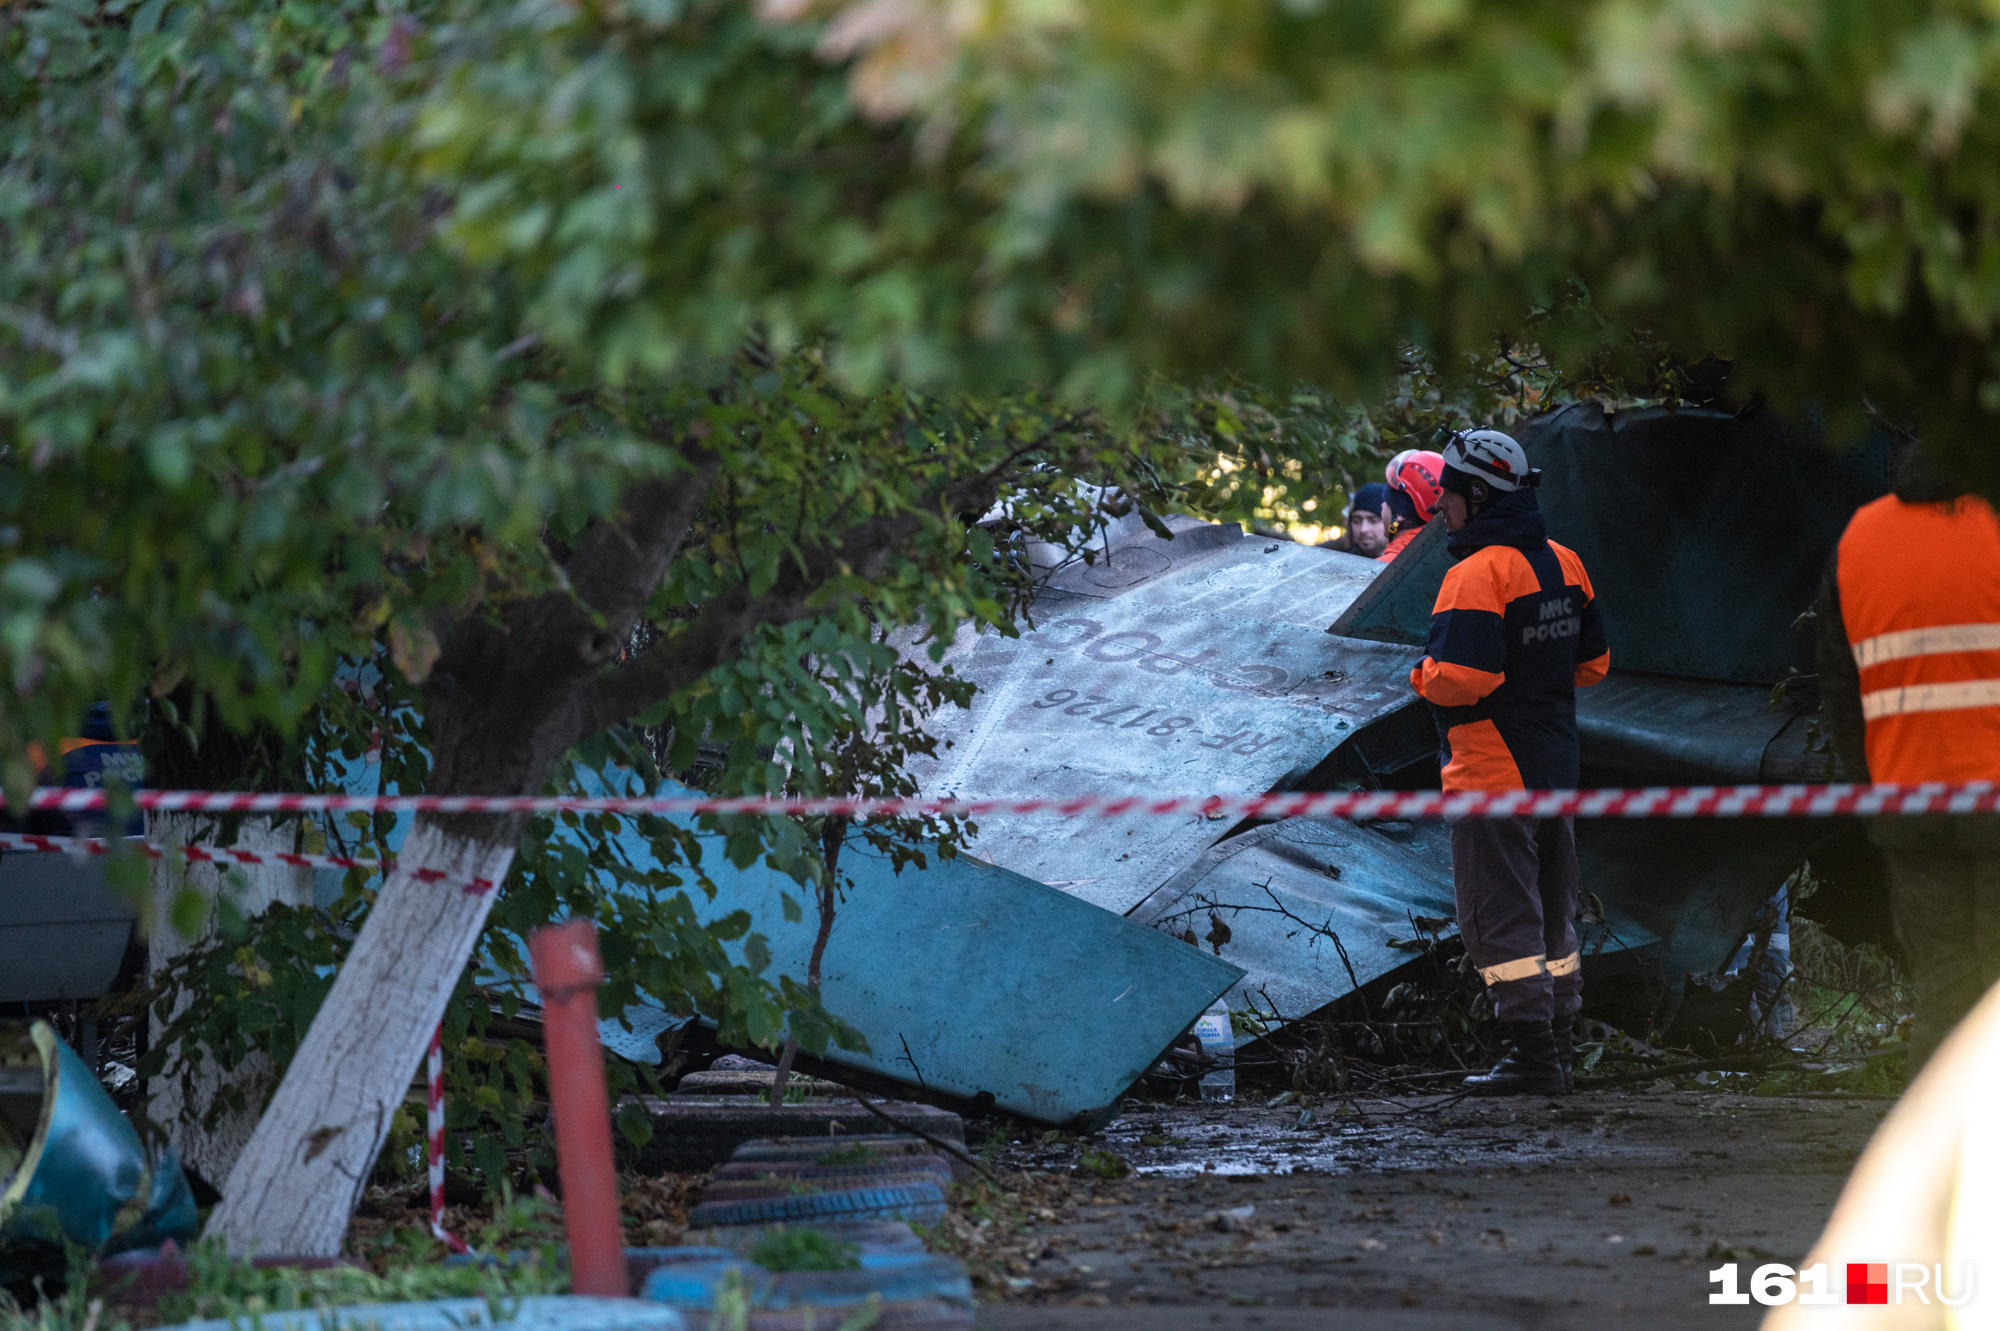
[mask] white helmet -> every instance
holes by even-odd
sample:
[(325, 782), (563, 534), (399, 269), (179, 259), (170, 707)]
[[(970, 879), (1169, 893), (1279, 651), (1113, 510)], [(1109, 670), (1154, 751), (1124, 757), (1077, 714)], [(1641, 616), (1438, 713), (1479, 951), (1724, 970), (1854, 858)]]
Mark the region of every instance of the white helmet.
[(1480, 429), (1453, 435), (1443, 450), (1446, 489), (1454, 489), (1452, 473), (1456, 471), (1497, 491), (1513, 492), (1522, 486), (1539, 486), (1541, 473), (1530, 466), (1524, 449), (1514, 438), (1498, 430)]

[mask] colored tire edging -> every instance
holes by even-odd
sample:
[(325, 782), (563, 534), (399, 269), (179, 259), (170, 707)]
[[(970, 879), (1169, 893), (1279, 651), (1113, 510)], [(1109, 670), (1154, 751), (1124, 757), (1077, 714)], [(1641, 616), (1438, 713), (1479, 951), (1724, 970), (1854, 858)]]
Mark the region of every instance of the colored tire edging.
[(499, 1319), (484, 1297), (346, 1306), (324, 1309), (270, 1310), (251, 1318), (215, 1319), (186, 1323), (158, 1331), (242, 1331), (253, 1320), (259, 1331), (464, 1331), (473, 1327), (499, 1326), (508, 1331), (687, 1331), (687, 1324), (677, 1308), (645, 1299), (558, 1295), (542, 1295), (500, 1300)]
[(945, 1215), (945, 1194), (937, 1184), (924, 1183), (890, 1188), (866, 1188), (815, 1194), (793, 1195), (738, 1201), (703, 1202), (690, 1211), (689, 1228), (810, 1222), (826, 1219), (871, 1219), (934, 1223)]
[(965, 1267), (950, 1258), (927, 1256), (892, 1266), (828, 1272), (768, 1272), (742, 1261), (692, 1263), (656, 1268), (644, 1284), (643, 1297), (689, 1311), (715, 1308), (717, 1294), (732, 1277), (741, 1281), (751, 1305), (756, 1308), (847, 1307), (874, 1299), (902, 1302), (935, 1301), (970, 1309), (973, 1295)]

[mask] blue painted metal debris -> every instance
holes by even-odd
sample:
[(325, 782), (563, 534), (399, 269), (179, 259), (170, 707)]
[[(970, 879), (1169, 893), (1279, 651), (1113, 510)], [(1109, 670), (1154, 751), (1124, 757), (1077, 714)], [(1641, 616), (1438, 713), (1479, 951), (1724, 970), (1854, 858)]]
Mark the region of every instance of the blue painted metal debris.
[(0, 855), (0, 1003), (97, 999), (109, 990), (125, 957), (137, 919), (136, 911), (106, 883), (104, 863), (63, 854), (11, 853)]
[[(1199, 1014), (1243, 975), (1241, 968), (1006, 869), (964, 857), (942, 862), (932, 848), (926, 868), (895, 872), (887, 858), (851, 842), (841, 857), (841, 872), (852, 884), (836, 916), (823, 966), (823, 1003), (868, 1037), (870, 1054), (829, 1050), (828, 1061), (903, 1083), (916, 1092), (990, 1103), (1005, 1112), (1056, 1125), (1107, 1112)], [(714, 902), (696, 905), (703, 920), (747, 909), (770, 945), (772, 973), (803, 977), (818, 924), (809, 907), (798, 922), (786, 921), (781, 898), (802, 893), (790, 876), (759, 864), (740, 871), (727, 863), (718, 834), (704, 835), (703, 864), (718, 888)], [(651, 863), (651, 845), (628, 827), (621, 836), (624, 851), (637, 865)]]
[[(967, 633), (948, 645), (942, 660), (980, 688), (972, 707), (932, 718), (942, 757), (920, 770), (924, 794), (967, 797), (1124, 791), (1251, 793), (1364, 785), (1436, 765), (1436, 733), (1405, 679), (1422, 648), (1437, 587), (1449, 562), (1440, 520), (1390, 566), (1175, 518), (1173, 541), (1129, 532), (1095, 564), (1059, 570), (1035, 600), (1022, 638)], [(1551, 474), (1542, 492), (1559, 535), (1584, 553), (1613, 632), (1615, 677), (1578, 697), (1586, 784), (1823, 779), (1806, 754), (1807, 718), (1767, 706), (1767, 688), (1796, 649), (1786, 629), (1823, 566), (1824, 552), (1769, 554), (1767, 524), (1741, 521), (1729, 480), (1738, 463), (1804, 477), (1803, 503), (1831, 538), (1857, 499), (1881, 487), (1866, 457), (1827, 467), (1816, 442), (1776, 438), (1776, 425), (1684, 411), (1620, 417), (1622, 449), (1596, 416), (1546, 417), (1523, 436), (1531, 456)], [(1211, 914), (1228, 929), (1219, 953), (1249, 970), (1229, 1005), (1295, 1019), (1408, 962), (1413, 916), (1455, 916), (1447, 839), (1442, 826), (1294, 823), (1261, 827), (987, 815), (970, 852), (1158, 928), (1208, 940)], [(1715, 970), (1742, 937), (1744, 921), (1824, 829), (1767, 826), (1721, 829), (1694, 843), (1665, 824), (1580, 825), (1584, 882), (1601, 896), (1607, 920), (1584, 928), (1584, 950), (1599, 975), (1618, 970), (1676, 991), (1681, 974)], [(1647, 503), (1644, 538), (1630, 530), (1630, 504), (1599, 502), (1686, 466), (1674, 442), (1692, 431), (1691, 445), (1736, 462), (1698, 469), (1702, 493), (1677, 504)], [(1717, 600), (1700, 576), (1724, 551), (1739, 598)], [(904, 651), (922, 661), (928, 644), (908, 639)], [(1669, 632), (1652, 607), (1674, 606)]]
[[(1173, 540), (1144, 535), (1111, 547), (1108, 560), (1055, 574), (1032, 606), (1036, 627), (1017, 641), (994, 634), (961, 636), (942, 659), (980, 687), (971, 708), (931, 718), (944, 757), (920, 772), (924, 794), (969, 796), (1127, 791), (1251, 793), (1369, 783), (1408, 768), (1436, 768), (1436, 739), (1427, 713), (1408, 686), (1410, 647), (1331, 634), (1327, 630), (1394, 568), (1350, 555), (1245, 535), (1237, 528), (1173, 519)], [(1272, 1022), (1300, 1018), (1410, 961), (1411, 918), (1455, 916), (1448, 844), (1441, 826), (1292, 820), (1248, 828), (1203, 820), (1073, 820), (987, 815), (970, 851), (1175, 937), (1192, 935), (1248, 971), (1226, 1002)], [(1610, 948), (1657, 940), (1626, 920)], [(905, 651), (921, 661), (923, 645), (909, 640)]]
[(81, 1060), (44, 1021), (37, 1022), (0, 1031), (0, 1247), (34, 1242), (78, 1245), (98, 1255), (158, 1246), (167, 1239), (191, 1242), (198, 1229), (197, 1211), (184, 1173), (170, 1146), (146, 1142)]
[[(1439, 822), (1365, 823), (1299, 818), (1264, 825), (1217, 844), (1134, 910), (1131, 918), (1177, 935), (1191, 929), (1198, 939), (1206, 938), (1218, 919), (1230, 934), (1221, 952), (1248, 970), (1229, 998), (1232, 1009), (1253, 1011), (1267, 1027), (1297, 1020), (1411, 961), (1424, 931), (1445, 932), (1455, 912), (1448, 829)], [(1657, 935), (1616, 911), (1606, 923), (1581, 926), (1581, 949), (1587, 959), (1605, 953), (1655, 946)]]
[[(1105, 1115), (1212, 1001), (1242, 977), (1243, 969), (1006, 869), (963, 857), (945, 862), (930, 847), (926, 867), (896, 872), (887, 858), (851, 842), (841, 857), (841, 873), (850, 882), (823, 960), (822, 1002), (869, 1040), (869, 1054), (829, 1049), (827, 1062), (905, 1085), (920, 1094), (984, 1103), (1022, 1118), (1059, 1125)], [(718, 891), (712, 902), (690, 893), (704, 922), (746, 909), (770, 948), (769, 974), (803, 978), (818, 925), (809, 905), (798, 921), (787, 921), (783, 899), (806, 896), (791, 876), (758, 864), (740, 871), (729, 863), (719, 834), (703, 834), (703, 865)], [(657, 1062), (656, 1035), (688, 1018), (642, 1004), (600, 1025), (607, 1047), (637, 1061)], [(658, 866), (651, 844), (626, 819), (616, 837), (620, 855), (641, 872)], [(586, 777), (587, 793), (631, 793), (633, 774), (613, 769), (603, 778)], [(683, 793), (684, 787), (662, 782), (658, 794)], [(743, 960), (743, 942), (730, 945), (733, 960)], [(357, 768), (349, 784), (360, 789), (364, 778)], [(406, 819), (389, 839), (399, 845)]]
[[(956, 1260), (927, 1254), (845, 1271), (767, 1272), (750, 1262), (730, 1258), (657, 1267), (647, 1278), (642, 1295), (684, 1309), (706, 1311), (716, 1307), (719, 1295), (734, 1282), (751, 1306), (760, 1308), (849, 1307), (871, 1301), (933, 1301), (969, 1311), (974, 1301), (967, 1270)], [(838, 1317), (829, 1317), (830, 1324), (839, 1325)]]

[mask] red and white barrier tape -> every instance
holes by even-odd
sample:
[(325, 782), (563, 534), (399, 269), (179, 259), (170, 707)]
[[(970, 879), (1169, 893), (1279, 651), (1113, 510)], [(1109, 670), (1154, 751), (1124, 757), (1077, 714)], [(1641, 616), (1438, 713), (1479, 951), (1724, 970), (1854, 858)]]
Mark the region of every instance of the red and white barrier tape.
[(433, 1030), (427, 1053), (427, 1156), (430, 1196), (430, 1232), (454, 1253), (468, 1253), (470, 1247), (443, 1227), (445, 1170), (442, 1023)]
[[(278, 864), (299, 868), (359, 869), (371, 872), (393, 870), (394, 860), (382, 861), (343, 856), (282, 852), (265, 852), (194, 845), (170, 848), (131, 838), (124, 843), (129, 849), (148, 858), (163, 859), (177, 856), (190, 862), (226, 865), (255, 865)], [(102, 838), (56, 837), (21, 833), (0, 833), (0, 849), (40, 852), (58, 852), (91, 857), (110, 855), (112, 843)], [(482, 894), (492, 891), (496, 884), (486, 879), (461, 880), (432, 868), (413, 869), (411, 877), (426, 883), (459, 882), (467, 894)]]
[[(1164, 797), (1098, 795), (1069, 798), (816, 798), (393, 796), (275, 794), (142, 790), (131, 795), (138, 808), (160, 811), (271, 813), (366, 811), (408, 813), (581, 813), (878, 817), (936, 815), (970, 817), (1037, 814), (1100, 818), (1171, 815), (1249, 818), (1318, 817), (1381, 820), (1579, 816), (1612, 818), (1797, 817), (2000, 812), (2000, 781), (1954, 783), (1689, 787), (1528, 791), (1360, 791)], [(106, 793), (100, 789), (41, 788), (30, 801), (35, 809), (80, 812), (106, 808)]]
[[(1387, 821), (1420, 818), (1594, 817), (1607, 818), (1749, 818), (1992, 813), (2000, 810), (2000, 781), (1956, 783), (1694, 787), (1485, 792), (1357, 791), (1167, 797), (1121, 796), (974, 799), (922, 798), (360, 796), (142, 790), (131, 794), (139, 808), (158, 811), (279, 813), (363, 811), (409, 813), (562, 813), (882, 817), (935, 815), (969, 817), (1044, 814), (1066, 817), (1193, 816), (1217, 819), (1316, 817)], [(154, 859), (177, 854), (190, 862), (390, 871), (394, 863), (352, 857), (188, 845), (174, 850), (135, 840), (131, 848)], [(105, 839), (0, 833), (0, 848), (103, 856), (112, 849)], [(84, 813), (106, 808), (107, 794), (101, 789), (42, 788), (32, 792), (32, 809)], [(497, 884), (485, 879), (461, 880), (435, 869), (421, 868), (411, 876), (425, 883), (458, 882), (469, 895), (491, 892)]]

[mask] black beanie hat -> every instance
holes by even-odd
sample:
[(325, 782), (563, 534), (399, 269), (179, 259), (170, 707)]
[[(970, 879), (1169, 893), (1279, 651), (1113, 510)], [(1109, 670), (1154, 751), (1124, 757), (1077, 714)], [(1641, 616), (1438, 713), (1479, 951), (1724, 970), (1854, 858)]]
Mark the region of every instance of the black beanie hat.
[(1347, 510), (1350, 515), (1358, 509), (1377, 515), (1387, 501), (1389, 487), (1383, 482), (1371, 482), (1358, 488), (1354, 493)]

